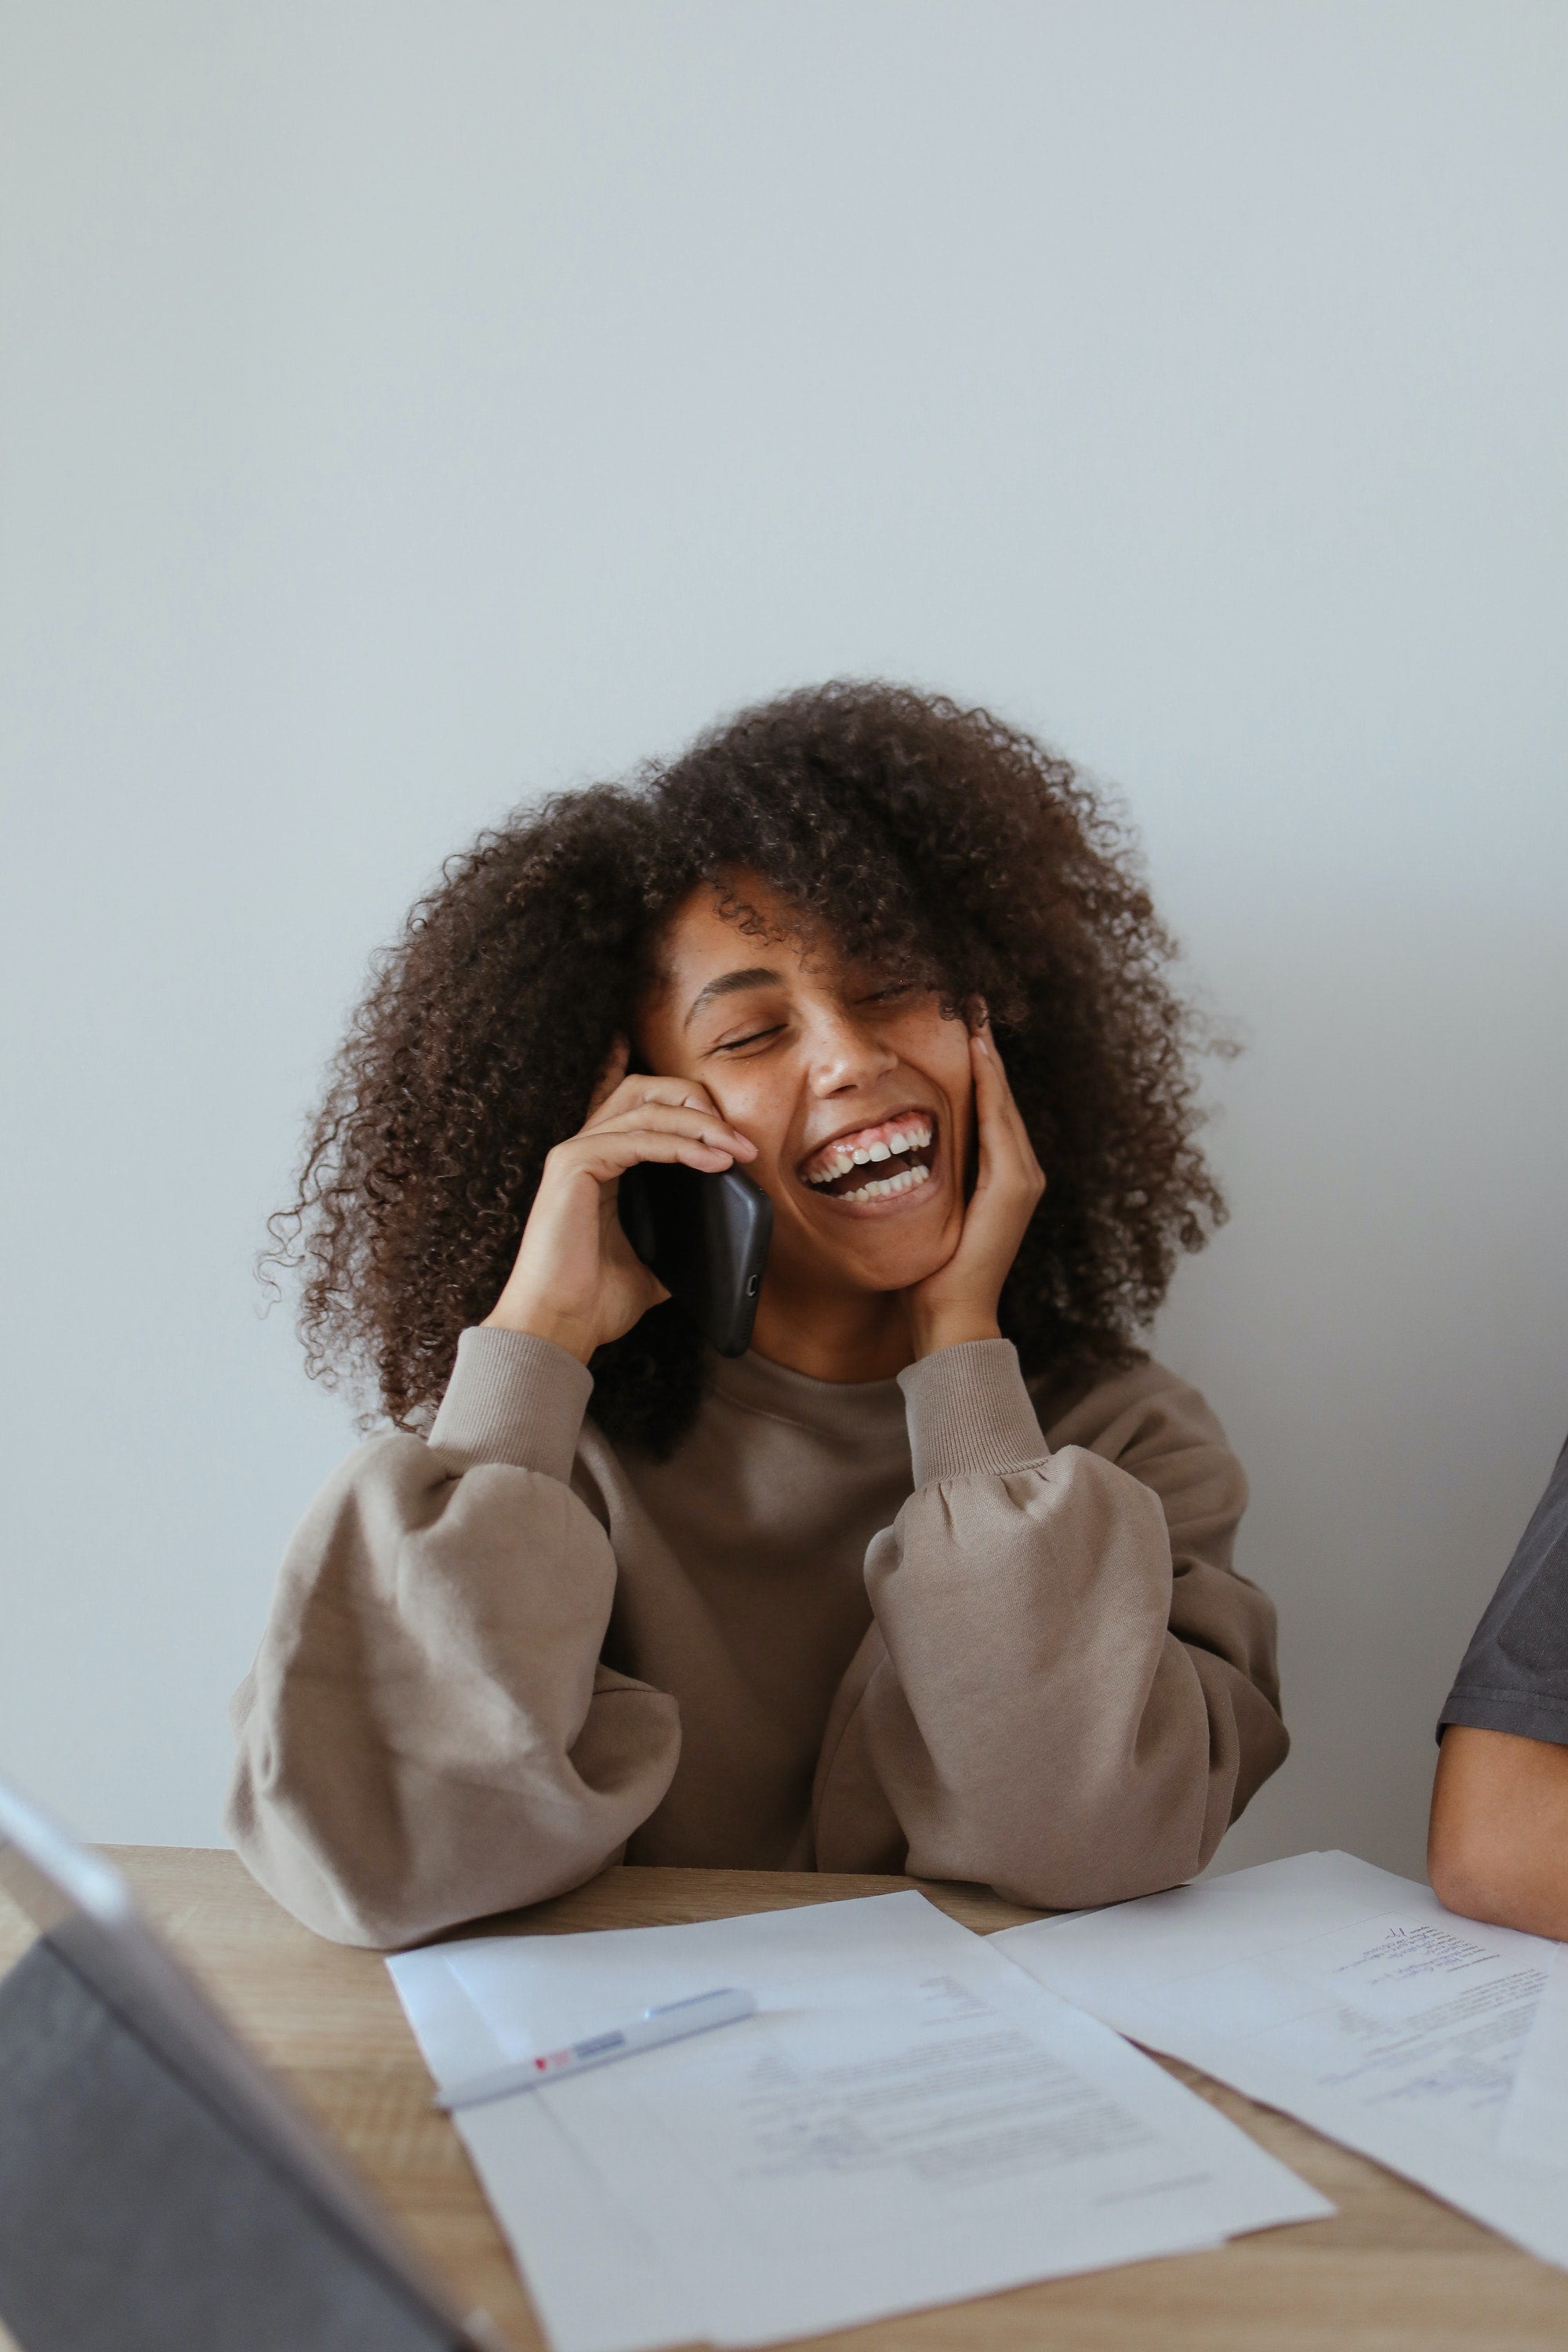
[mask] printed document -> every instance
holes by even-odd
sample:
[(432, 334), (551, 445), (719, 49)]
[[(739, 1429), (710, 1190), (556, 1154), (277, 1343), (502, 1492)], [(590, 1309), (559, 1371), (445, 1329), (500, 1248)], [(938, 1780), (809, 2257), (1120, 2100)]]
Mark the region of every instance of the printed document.
[(734, 2346), (767, 2343), (1036, 2280), (1205, 2246), (1242, 2231), (1326, 2215), (1333, 2208), (1208, 2105), (1105, 2027), (1034, 1983), (982, 1939), (910, 1891), (688, 1926), (455, 1942), (393, 1958), (388, 1965), (425, 2054), (441, 2086), (629, 2021), (647, 2008), (732, 1984), (756, 1995), (754, 2018), (458, 2114), (457, 2119), (557, 2352), (618, 2352), (696, 2339)]
[(1568, 2168), (1568, 1947), (1553, 1943), (1547, 1980), (1521, 2053), (1499, 2135), (1499, 2148), (1504, 2156)]
[[(1504, 2125), (1556, 1946), (1544, 1939), (1477, 1924), (1447, 1912), (1429, 1890), (1340, 1853), (1308, 1853), (1088, 1914), (1006, 1929), (991, 1940), (1032, 1976), (1147, 2047), (1179, 2057), (1405, 2175), (1546, 2259), (1568, 2266), (1568, 2157), (1558, 2103), (1555, 2152), (1538, 2126), (1524, 2154)], [(1542, 2052), (1541, 2083), (1561, 2061), (1551, 2044)]]

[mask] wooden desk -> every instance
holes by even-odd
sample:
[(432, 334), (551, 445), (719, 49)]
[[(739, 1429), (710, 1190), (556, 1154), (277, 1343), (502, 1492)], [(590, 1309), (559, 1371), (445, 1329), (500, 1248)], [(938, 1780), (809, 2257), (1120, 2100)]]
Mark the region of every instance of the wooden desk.
[[(1336, 2202), (1337, 2219), (1257, 2234), (1214, 2251), (1056, 2282), (879, 2324), (832, 2340), (860, 2352), (1560, 2352), (1568, 2343), (1568, 2279), (1371, 2163), (1177, 2064), (1173, 2070)], [(111, 1848), (147, 1911), (261, 2056), (278, 2069), (376, 2189), (466, 2305), (483, 2305), (522, 2352), (542, 2347), (539, 2326), (455, 2131), (429, 2105), (430, 2083), (379, 1957), (320, 1942), (271, 1903), (226, 1851)], [(537, 1933), (686, 1921), (891, 1890), (911, 1881), (846, 1875), (617, 1868), (574, 1894), (484, 1929)], [(955, 1917), (984, 1933), (1033, 1916), (974, 1889), (927, 1885), (923, 1890)], [(0, 1970), (27, 1946), (29, 1927), (0, 1896)]]

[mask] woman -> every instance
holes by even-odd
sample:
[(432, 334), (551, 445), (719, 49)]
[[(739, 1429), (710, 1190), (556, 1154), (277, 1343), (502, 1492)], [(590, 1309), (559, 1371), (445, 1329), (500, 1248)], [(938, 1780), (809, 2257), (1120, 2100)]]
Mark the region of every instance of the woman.
[[(1245, 1480), (1205, 1403), (1133, 1346), (1183, 1249), (1199, 1247), (1222, 1204), (1195, 1142), (1185, 1013), (1163, 974), (1170, 949), (1115, 832), (1068, 765), (984, 714), (884, 686), (832, 686), (756, 709), (629, 787), (584, 791), (483, 838), (418, 908), (360, 1008), (315, 1129), (282, 1254), (306, 1269), (303, 1326), (315, 1371), (372, 1370), (392, 1423), (328, 1484), (291, 1548), (257, 1665), (238, 1696), (231, 1832), (255, 1874), (313, 1928), (340, 1940), (390, 1946), (574, 1886), (611, 1861), (897, 1872), (984, 1881), (1030, 1905), (1076, 1907), (1141, 1894), (1190, 1875), (1283, 1754), (1270, 1603), (1229, 1567)], [(629, 1249), (616, 1216), (617, 1179), (639, 1160), (743, 1170), (770, 1194), (775, 1220), (751, 1352), (720, 1361)]]

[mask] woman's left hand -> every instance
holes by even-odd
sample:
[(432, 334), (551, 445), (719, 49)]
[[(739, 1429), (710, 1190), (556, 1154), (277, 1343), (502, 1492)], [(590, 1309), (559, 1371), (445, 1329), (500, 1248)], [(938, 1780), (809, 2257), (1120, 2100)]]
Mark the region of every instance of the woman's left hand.
[(1028, 1223), (1046, 1188), (1046, 1181), (1007, 1082), (988, 1024), (983, 1024), (970, 1037), (978, 1144), (978, 1171), (956, 1251), (944, 1265), (903, 1294), (916, 1354), (922, 1357), (950, 1344), (1000, 1337), (996, 1312), (1001, 1291)]

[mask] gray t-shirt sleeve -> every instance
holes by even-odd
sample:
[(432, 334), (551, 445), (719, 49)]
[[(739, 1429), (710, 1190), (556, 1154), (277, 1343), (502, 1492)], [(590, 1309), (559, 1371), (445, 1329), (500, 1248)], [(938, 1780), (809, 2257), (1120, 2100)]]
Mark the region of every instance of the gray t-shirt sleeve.
[(1438, 1721), (1438, 1738), (1447, 1724), (1460, 1724), (1568, 1746), (1568, 1447), (1565, 1444), (1543, 1496), (1476, 1632)]

